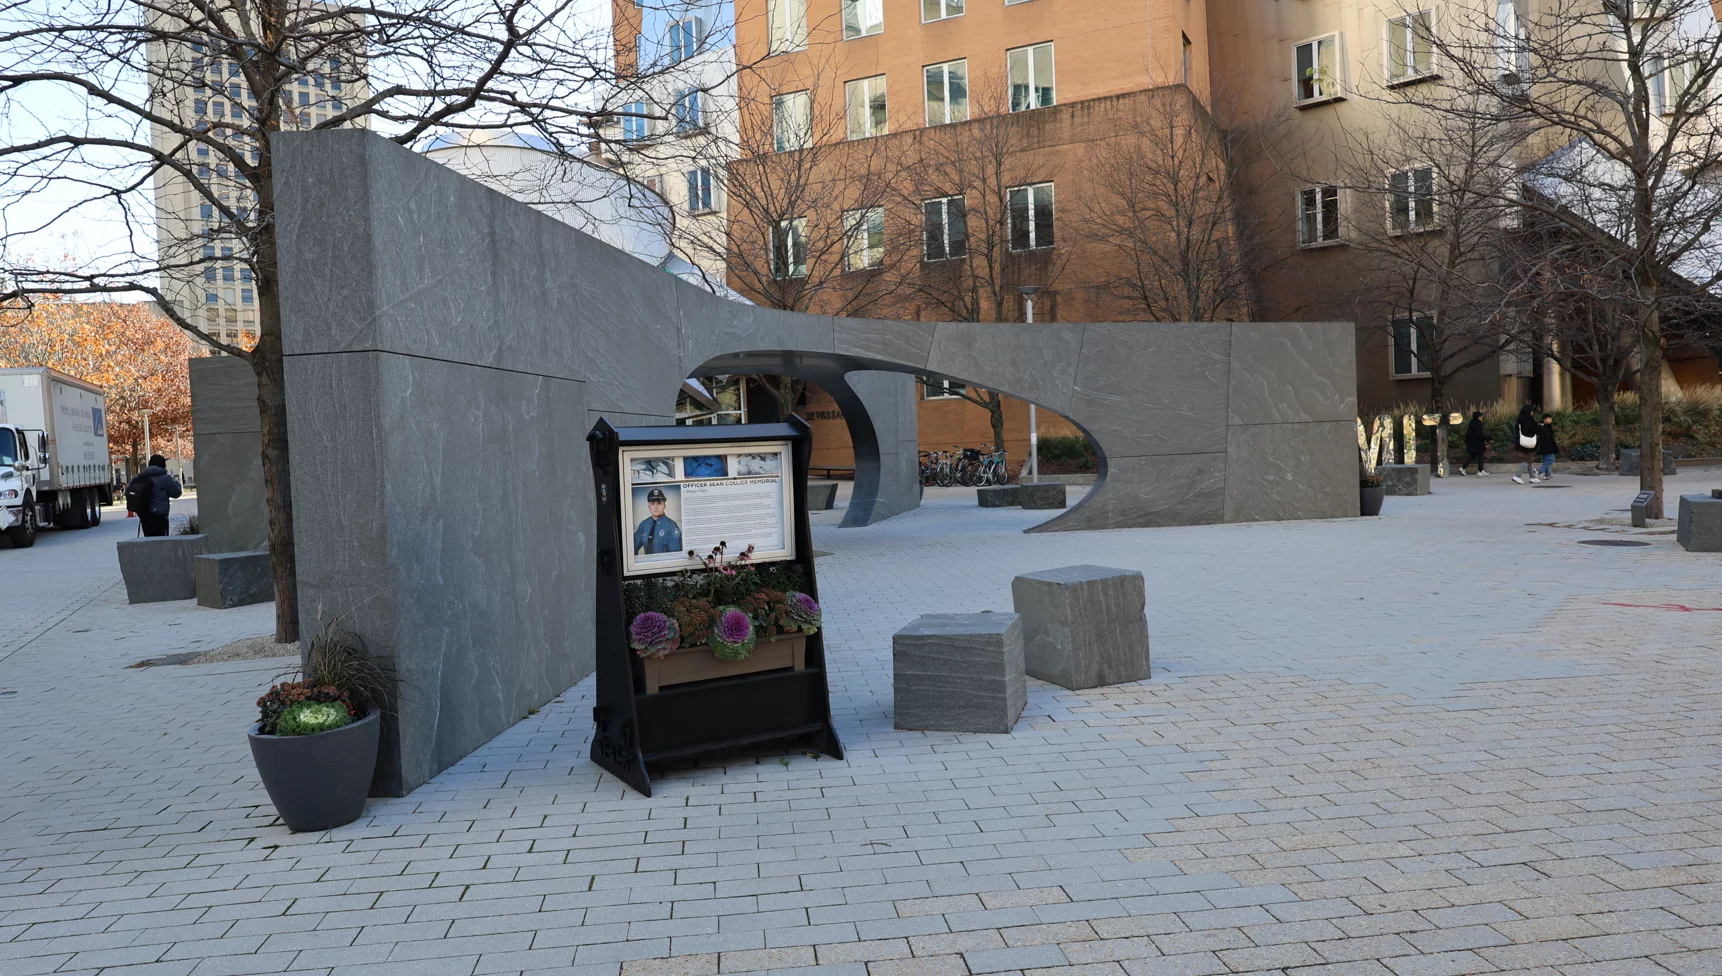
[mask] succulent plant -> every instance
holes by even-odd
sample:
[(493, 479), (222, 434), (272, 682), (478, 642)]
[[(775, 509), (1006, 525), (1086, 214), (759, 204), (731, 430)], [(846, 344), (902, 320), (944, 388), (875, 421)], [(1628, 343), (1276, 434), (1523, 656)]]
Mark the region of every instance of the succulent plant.
[(290, 706), (282, 713), (276, 724), (276, 735), (308, 735), (339, 728), (352, 722), (352, 717), (345, 706), (338, 702), (303, 701)]
[(787, 606), (786, 615), (790, 622), (806, 635), (817, 632), (822, 623), (822, 611), (819, 605), (810, 595), (800, 592), (787, 593)]
[(680, 646), (680, 629), (676, 621), (662, 613), (649, 611), (635, 616), (630, 626), (630, 646), (643, 658), (661, 658)]
[(709, 644), (715, 656), (724, 661), (742, 661), (749, 657), (756, 643), (756, 633), (752, 619), (746, 611), (732, 605), (718, 608), (717, 617), (709, 639)]

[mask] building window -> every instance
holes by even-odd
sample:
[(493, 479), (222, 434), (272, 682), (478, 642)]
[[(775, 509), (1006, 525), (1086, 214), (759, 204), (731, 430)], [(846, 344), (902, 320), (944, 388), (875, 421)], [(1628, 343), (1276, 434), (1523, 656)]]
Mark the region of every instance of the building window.
[(252, 283), (253, 279), (253, 274), (252, 269), (248, 267), (244, 267), (239, 270), (239, 275), (241, 283)]
[(632, 102), (623, 107), (622, 122), (623, 140), (627, 142), (636, 142), (645, 140), (649, 134), (649, 124), (650, 120), (644, 117), (648, 106), (643, 102)]
[(219, 304), (219, 295), (214, 291), (206, 291), (205, 296), (206, 304), (210, 304), (212, 305)]
[(669, 28), (670, 63), (675, 64), (692, 58), (697, 51), (701, 34), (699, 18), (691, 18), (672, 23)]
[(1391, 85), (1432, 77), (1434, 60), (1431, 29), (1433, 13), (1427, 10), (1393, 17), (1387, 21), (1387, 82)]
[(203, 273), (204, 281), (208, 283), (215, 283), (217, 280), (217, 268), (214, 266), (206, 266)]
[(926, 124), (930, 126), (962, 121), (968, 119), (968, 92), (966, 68), (966, 59), (928, 66), (924, 69), (926, 109)]
[(799, 91), (773, 97), (773, 124), (774, 146), (778, 152), (805, 149), (811, 142), (811, 101), (809, 91)]
[(194, 114), (201, 115), (206, 114), (207, 108), (207, 101), (202, 99), (195, 99), (193, 107), (194, 109)]
[(1433, 316), (1416, 315), (1411, 317), (1395, 319), (1392, 324), (1392, 371), (1395, 378), (1408, 378), (1428, 375), (1429, 371), (1426, 360), (1428, 343), (1434, 324)]
[(309, 107), (311, 103), (310, 100), (310, 93), (307, 91), (300, 91), (298, 94), (298, 105), (302, 107)]
[(1436, 226), (1437, 218), (1433, 167), (1425, 166), (1391, 173), (1389, 180), (1389, 226), (1393, 234), (1427, 230)]
[(959, 16), (964, 12), (964, 0), (922, 0), (923, 23)]
[(1296, 101), (1302, 103), (1334, 99), (1340, 97), (1340, 34), (1334, 34), (1295, 45)]
[(1339, 190), (1335, 185), (1302, 189), (1300, 193), (1299, 243), (1306, 247), (1340, 240)]
[(199, 207), (200, 220), (209, 221), (214, 219), (214, 209), (212, 204), (201, 204)]
[(961, 195), (927, 200), (922, 203), (924, 231), (924, 261), (936, 261), (966, 257), (966, 199)]
[(847, 138), (853, 140), (886, 134), (888, 130), (886, 76), (880, 75), (848, 82), (845, 87)]
[(240, 288), (241, 303), (252, 304), (254, 300), (254, 293), (252, 288)]
[(712, 171), (708, 168), (699, 168), (686, 172), (688, 210), (694, 214), (713, 210)]
[(923, 399), (959, 399), (966, 388), (964, 384), (946, 380), (936, 380), (928, 378), (922, 378), (922, 393)]
[(689, 89), (678, 94), (673, 105), (673, 115), (675, 119), (675, 131), (680, 132), (690, 132), (698, 129), (702, 126), (701, 105), (701, 92), (697, 89)]
[(852, 39), (882, 33), (883, 26), (882, 0), (843, 0), (842, 5), (844, 32), (845, 39)]
[(231, 266), (224, 266), (221, 270), (221, 278), (224, 283), (234, 283), (236, 280), (236, 269)]
[(1662, 115), (1674, 115), (1681, 101), (1685, 96), (1691, 83), (1693, 64), (1688, 60), (1681, 60), (1671, 64), (1663, 55), (1655, 55), (1646, 60), (1645, 67), (1652, 111)]
[(806, 0), (769, 0), (769, 53), (775, 54), (805, 49), (807, 42)]
[(1054, 185), (1050, 182), (1013, 188), (1008, 191), (1009, 245), (1011, 250), (1020, 251), (1052, 247), (1054, 243)]
[(213, 259), (216, 255), (216, 250), (214, 246), (210, 245), (205, 245), (202, 250), (205, 258)]
[(880, 267), (883, 259), (884, 241), (884, 209), (879, 207), (851, 210), (843, 212), (845, 240), (845, 271), (851, 272)]
[(773, 230), (772, 239), (770, 243), (773, 277), (779, 280), (807, 277), (806, 218), (800, 217), (778, 222)]
[(1049, 42), (1007, 51), (1007, 65), (1010, 94), (1010, 111), (1015, 112), (1053, 106), (1055, 102), (1053, 44)]

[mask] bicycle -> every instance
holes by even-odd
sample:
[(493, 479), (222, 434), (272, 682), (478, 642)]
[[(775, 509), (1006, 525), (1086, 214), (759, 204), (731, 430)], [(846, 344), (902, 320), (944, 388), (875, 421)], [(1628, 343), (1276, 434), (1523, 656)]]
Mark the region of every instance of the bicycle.
[(956, 464), (956, 482), (963, 487), (973, 487), (977, 485), (981, 469), (981, 452), (977, 449), (960, 447), (956, 449), (959, 453), (958, 460)]
[(1010, 483), (1011, 475), (1006, 458), (1006, 452), (1001, 450), (986, 454), (981, 461), (980, 473), (976, 480), (978, 485), (982, 486), (995, 485), (1005, 485)]

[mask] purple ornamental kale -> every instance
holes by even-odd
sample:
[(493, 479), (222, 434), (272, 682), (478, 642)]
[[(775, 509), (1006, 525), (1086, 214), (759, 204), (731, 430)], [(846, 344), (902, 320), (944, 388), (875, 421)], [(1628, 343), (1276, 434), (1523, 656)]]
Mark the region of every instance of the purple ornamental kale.
[(790, 619), (803, 633), (811, 634), (817, 631), (822, 622), (822, 611), (818, 603), (809, 594), (798, 592), (792, 592), (787, 595), (787, 612)]
[(728, 606), (721, 608), (709, 642), (715, 656), (724, 661), (742, 661), (749, 656), (756, 643), (756, 635), (751, 617), (738, 607)]
[(642, 657), (653, 658), (663, 657), (680, 645), (679, 627), (673, 619), (659, 612), (649, 611), (635, 617), (630, 626), (630, 644)]

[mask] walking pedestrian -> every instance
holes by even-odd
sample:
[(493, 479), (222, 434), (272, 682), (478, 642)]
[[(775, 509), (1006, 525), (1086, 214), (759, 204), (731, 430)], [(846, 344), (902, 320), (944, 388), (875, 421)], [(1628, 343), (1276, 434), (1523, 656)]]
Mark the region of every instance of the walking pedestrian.
[(1515, 456), (1518, 463), (1517, 470), (1512, 479), (1515, 483), (1524, 484), (1528, 481), (1533, 484), (1539, 481), (1534, 465), (1537, 459), (1536, 450), (1540, 429), (1536, 421), (1532, 405), (1527, 402), (1522, 408), (1514, 424), (1515, 448)]
[(1465, 445), (1468, 456), (1466, 464), (1460, 466), (1460, 474), (1464, 475), (1469, 464), (1475, 463), (1477, 476), (1487, 476), (1484, 459), (1487, 447), (1487, 437), (1481, 411), (1474, 411), (1465, 433)]
[(128, 511), (134, 512), (139, 518), (143, 535), (147, 537), (163, 537), (169, 535), (169, 519), (171, 499), (182, 496), (182, 488), (178, 481), (167, 473), (164, 456), (157, 454), (150, 457), (146, 466), (126, 485), (125, 494)]
[(1552, 415), (1545, 414), (1539, 427), (1536, 450), (1542, 458), (1540, 473), (1542, 479), (1547, 480), (1552, 479), (1552, 469), (1558, 449), (1556, 442)]

